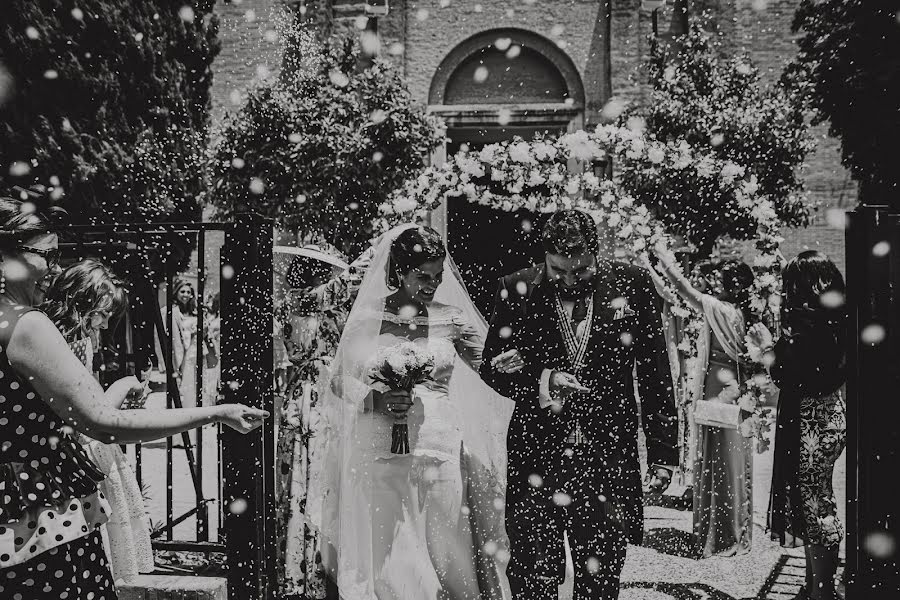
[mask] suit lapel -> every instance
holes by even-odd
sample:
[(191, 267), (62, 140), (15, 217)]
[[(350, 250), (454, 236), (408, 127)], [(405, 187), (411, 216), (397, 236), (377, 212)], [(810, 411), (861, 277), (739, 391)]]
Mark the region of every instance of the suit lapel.
[(531, 294), (529, 300), (529, 315), (541, 328), (542, 334), (550, 336), (542, 341), (548, 353), (553, 357), (559, 359), (566, 359), (567, 357), (563, 340), (556, 314), (555, 305), (555, 298), (551, 284), (546, 275), (545, 268), (540, 266), (530, 284)]

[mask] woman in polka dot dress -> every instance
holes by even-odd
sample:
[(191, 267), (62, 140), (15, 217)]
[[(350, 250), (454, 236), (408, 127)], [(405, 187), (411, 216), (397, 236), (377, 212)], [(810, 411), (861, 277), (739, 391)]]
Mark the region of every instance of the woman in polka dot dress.
[(51, 221), (60, 211), (41, 210), (42, 196), (27, 203), (0, 197), (0, 598), (15, 600), (49, 599), (108, 600), (117, 598), (98, 527), (109, 519), (109, 505), (97, 489), (104, 476), (88, 458), (78, 443), (61, 429), (65, 426), (103, 442), (134, 443), (162, 438), (214, 422), (222, 422), (239, 431), (248, 432), (259, 426), (268, 413), (236, 404), (178, 410), (121, 410), (109, 399), (116, 395), (123, 400), (143, 393), (143, 386), (133, 376), (115, 382), (106, 393), (69, 347), (51, 319), (33, 307), (43, 298), (49, 277), (56, 274), (59, 253), (57, 236), (50, 232)]
[[(155, 570), (148, 521), (140, 487), (126, 456), (117, 444), (106, 444), (79, 434), (78, 438), (92, 462), (97, 465), (106, 478), (99, 486), (112, 510), (108, 521), (101, 529), (108, 560), (115, 581), (129, 580), (140, 573), (148, 573)], [(114, 276), (106, 266), (94, 260), (84, 260), (69, 267), (55, 279), (47, 291), (45, 300), (39, 307), (57, 326), (78, 358), (91, 370), (95, 349), (99, 348), (100, 330), (108, 328), (111, 319), (116, 320), (124, 314), (128, 302), (124, 283)], [(128, 409), (143, 406), (144, 397), (139, 397), (136, 402), (125, 402)], [(122, 401), (122, 397), (110, 399)]]

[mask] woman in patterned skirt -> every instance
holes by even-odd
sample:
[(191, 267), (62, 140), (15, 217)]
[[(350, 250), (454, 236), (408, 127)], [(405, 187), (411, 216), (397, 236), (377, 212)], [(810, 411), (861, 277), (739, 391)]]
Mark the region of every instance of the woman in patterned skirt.
[(773, 347), (773, 337), (764, 325), (754, 325), (749, 332), (751, 341), (759, 346), (771, 359), (770, 375), (781, 390), (775, 442), (775, 456), (768, 522), (772, 537), (788, 548), (805, 544), (806, 564), (806, 584), (797, 597), (818, 600), (832, 600), (836, 597), (834, 579), (837, 568), (839, 546), (843, 532), (837, 513), (832, 483), (834, 465), (846, 444), (846, 409), (840, 390), (845, 380), (845, 362), (846, 316), (843, 310), (844, 281), (835, 264), (819, 251), (805, 251), (790, 261), (782, 272), (783, 296), (782, 335)]
[(133, 376), (116, 381), (106, 393), (72, 351), (52, 321), (33, 307), (41, 301), (49, 279), (58, 272), (58, 240), (50, 221), (63, 213), (46, 206), (46, 196), (36, 192), (28, 203), (0, 197), (0, 407), (0, 597), (21, 600), (39, 598), (110, 600), (117, 597), (98, 528), (109, 520), (109, 506), (97, 487), (103, 476), (74, 439), (63, 430), (70, 428), (104, 442), (141, 442), (164, 437), (219, 420), (244, 433), (258, 427), (267, 412), (237, 405), (182, 410), (132, 411), (118, 409), (109, 400), (143, 394), (143, 386)]

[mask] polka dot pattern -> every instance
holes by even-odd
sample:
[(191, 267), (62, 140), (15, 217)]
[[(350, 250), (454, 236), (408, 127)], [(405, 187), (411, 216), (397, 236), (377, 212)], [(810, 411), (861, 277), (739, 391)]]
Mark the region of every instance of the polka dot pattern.
[[(48, 554), (47, 561), (57, 560), (49, 556), (68, 552), (67, 548), (85, 539), (107, 520), (108, 505), (99, 493), (98, 484), (104, 477), (101, 471), (90, 461), (77, 441), (61, 430), (63, 423), (36, 392), (26, 378), (20, 376), (11, 366), (5, 351), (21, 316), (34, 309), (0, 302), (0, 319), (8, 321), (8, 327), (0, 329), (0, 441), (0, 519), (0, 582), (5, 577), (17, 580), (16, 571)], [(64, 590), (54, 579), (55, 569), (34, 566), (32, 586), (25, 586), (29, 578), (22, 578), (22, 591), (46, 580), (52, 589)], [(0, 590), (0, 598), (10, 598), (21, 592), (24, 598), (49, 597), (30, 591), (9, 592)], [(69, 592), (69, 598), (81, 597)], [(52, 597), (67, 597), (53, 593)]]
[(0, 570), (0, 598), (15, 600), (32, 600), (36, 598), (54, 598), (74, 600), (88, 599), (97, 600), (118, 600), (104, 551), (100, 531), (95, 531), (70, 543), (40, 554), (28, 561), (10, 568)]

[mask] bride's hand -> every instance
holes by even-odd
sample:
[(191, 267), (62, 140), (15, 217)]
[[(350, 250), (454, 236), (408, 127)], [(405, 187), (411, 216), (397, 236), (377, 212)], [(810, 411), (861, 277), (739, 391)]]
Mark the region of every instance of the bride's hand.
[(382, 395), (381, 401), (385, 407), (385, 414), (399, 418), (404, 417), (413, 405), (410, 392), (405, 390), (397, 389), (392, 389)]

